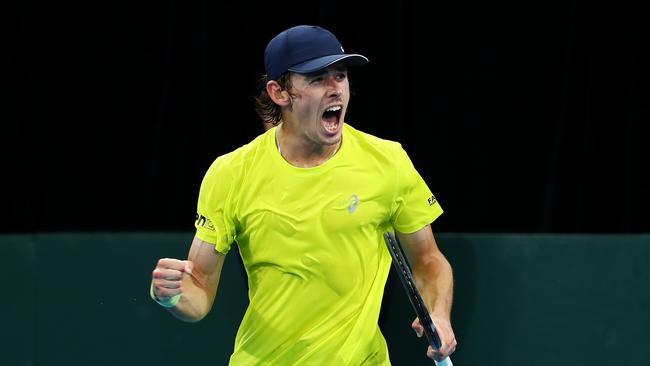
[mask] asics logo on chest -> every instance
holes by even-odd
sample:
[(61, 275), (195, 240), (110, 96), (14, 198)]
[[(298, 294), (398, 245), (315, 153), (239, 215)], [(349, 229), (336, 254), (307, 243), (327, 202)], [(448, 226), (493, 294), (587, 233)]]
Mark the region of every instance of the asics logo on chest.
[(347, 209), (349, 214), (350, 213), (351, 214), (355, 212), (358, 206), (359, 200), (358, 196), (355, 194), (354, 194), (349, 197), (348, 202)]

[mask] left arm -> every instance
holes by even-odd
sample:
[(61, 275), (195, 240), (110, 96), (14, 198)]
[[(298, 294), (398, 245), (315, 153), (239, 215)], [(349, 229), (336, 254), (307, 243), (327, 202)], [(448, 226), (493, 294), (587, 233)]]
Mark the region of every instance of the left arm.
[[(413, 233), (406, 234), (398, 232), (396, 233), (407, 255), (412, 267), (412, 273), (417, 286), (426, 305), (441, 341), (441, 348), (436, 351), (429, 349), (428, 356), (437, 360), (441, 360), (453, 353), (456, 347), (456, 341), (450, 320), (453, 292), (453, 275), (451, 266), (436, 244), (430, 225), (428, 225)], [(417, 317), (412, 326), (420, 338), (423, 333), (423, 329)]]

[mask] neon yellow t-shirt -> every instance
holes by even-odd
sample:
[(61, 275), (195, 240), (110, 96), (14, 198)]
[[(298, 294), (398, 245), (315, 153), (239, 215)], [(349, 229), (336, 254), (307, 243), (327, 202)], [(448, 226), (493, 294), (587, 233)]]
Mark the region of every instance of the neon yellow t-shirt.
[(279, 153), (275, 141), (275, 128), (270, 129), (247, 145), (216, 159), (207, 172), (201, 186), (198, 203), (197, 237), (214, 245), (217, 252), (228, 253), (232, 242), (236, 241), (247, 272), (250, 302), (237, 334), (230, 365), (390, 365), (386, 342), (377, 325), (384, 288), (392, 261), (383, 241), (383, 231), (395, 229), (404, 233), (414, 232), (432, 222), (442, 213), (442, 209), (400, 145), (359, 131), (346, 124), (343, 128), (342, 143), (338, 152), (324, 164), (313, 168), (297, 168), (285, 161)]

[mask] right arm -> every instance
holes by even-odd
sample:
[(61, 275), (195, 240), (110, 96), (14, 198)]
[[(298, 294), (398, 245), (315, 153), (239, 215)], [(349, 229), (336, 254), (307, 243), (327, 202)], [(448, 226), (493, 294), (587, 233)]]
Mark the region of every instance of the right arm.
[(152, 273), (152, 283), (154, 296), (158, 299), (164, 301), (176, 295), (182, 295), (176, 306), (166, 309), (179, 319), (188, 322), (196, 322), (204, 318), (208, 313), (213, 305), (216, 294), (225, 255), (215, 250), (215, 246), (200, 239), (195, 236), (186, 261), (167, 258), (160, 259)]

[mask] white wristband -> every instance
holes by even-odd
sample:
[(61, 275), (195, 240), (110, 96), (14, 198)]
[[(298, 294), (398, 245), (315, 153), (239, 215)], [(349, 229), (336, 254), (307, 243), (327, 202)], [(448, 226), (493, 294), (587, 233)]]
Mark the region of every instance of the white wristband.
[(176, 306), (176, 305), (179, 301), (181, 297), (181, 294), (178, 294), (164, 301), (159, 299), (155, 296), (153, 285), (152, 281), (150, 288), (150, 297), (156, 302), (162, 306), (166, 308), (172, 308)]

